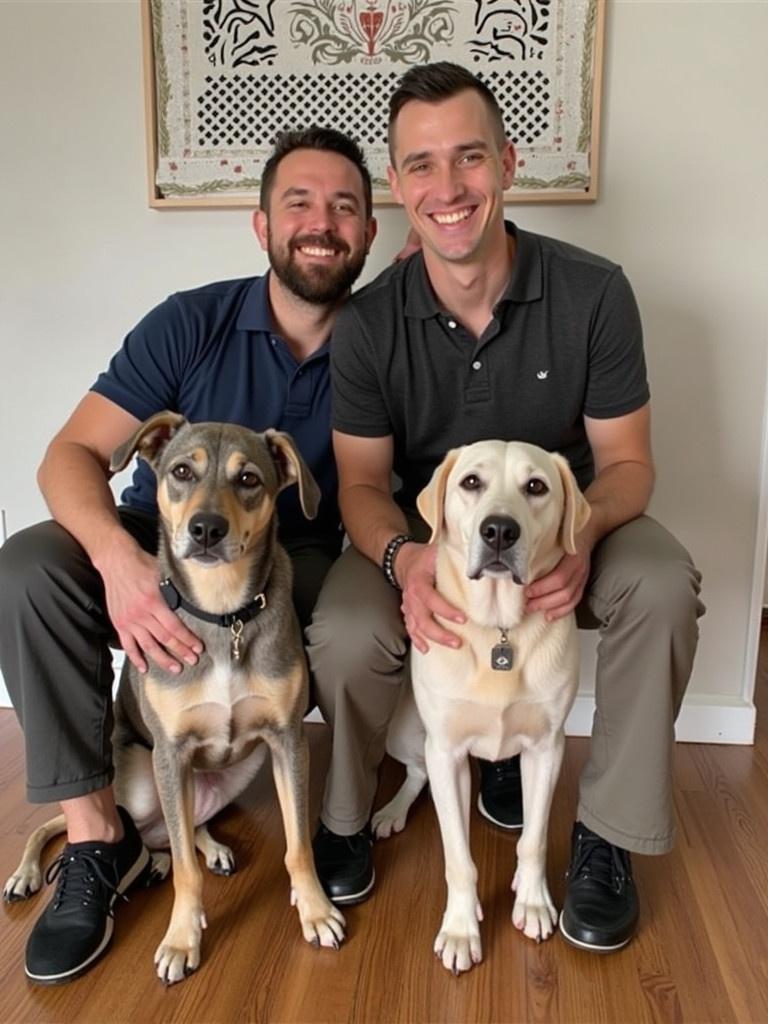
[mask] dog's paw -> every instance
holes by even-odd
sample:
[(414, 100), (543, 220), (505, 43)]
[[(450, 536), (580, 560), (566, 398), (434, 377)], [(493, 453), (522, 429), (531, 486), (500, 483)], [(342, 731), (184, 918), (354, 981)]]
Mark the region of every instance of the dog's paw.
[(147, 882), (147, 886), (158, 884), (167, 878), (171, 869), (171, 857), (169, 853), (162, 851), (152, 851), (150, 870)]
[(184, 930), (170, 926), (163, 940), (156, 950), (154, 961), (158, 977), (164, 985), (169, 986), (183, 980), (197, 969), (200, 963), (201, 930), (206, 927), (205, 915), (200, 914), (198, 927), (186, 930), (186, 934), (182, 934)]
[(236, 870), (235, 858), (232, 850), (228, 847), (222, 844), (216, 843), (216, 849), (206, 853), (205, 857), (206, 865), (212, 873), (222, 876), (230, 876), (234, 874)]
[(308, 896), (299, 895), (294, 888), (291, 892), (291, 904), (296, 906), (299, 914), (303, 936), (312, 946), (339, 949), (345, 938), (346, 921), (340, 910), (332, 904), (318, 886), (318, 891)]
[(38, 864), (32, 864), (25, 867), (20, 867), (7, 881), (3, 890), (3, 900), (7, 903), (18, 902), (27, 899), (38, 891), (42, 884), (42, 874)]
[(513, 925), (520, 930), (528, 937), (538, 942), (548, 939), (553, 933), (558, 917), (545, 880), (541, 878), (528, 881), (517, 872), (512, 888), (517, 892), (512, 912)]
[(374, 814), (371, 823), (371, 829), (376, 839), (382, 839), (389, 838), (392, 834), (402, 831), (406, 823), (408, 808), (401, 810), (392, 805), (396, 802), (393, 800)]
[(446, 910), (441, 927), (434, 944), (434, 953), (441, 960), (444, 967), (456, 976), (482, 961), (482, 948), (478, 921), (483, 919), (480, 905), (476, 904), (474, 911)]
[(212, 873), (222, 876), (229, 876), (235, 873), (236, 867), (234, 853), (229, 847), (219, 842), (212, 837), (206, 826), (201, 826), (195, 832), (195, 844), (204, 857), (206, 865)]

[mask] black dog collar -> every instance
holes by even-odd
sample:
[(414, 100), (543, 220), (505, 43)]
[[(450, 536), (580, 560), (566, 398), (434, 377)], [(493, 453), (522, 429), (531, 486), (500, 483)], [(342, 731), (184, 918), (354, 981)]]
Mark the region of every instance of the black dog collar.
[(206, 612), (186, 600), (180, 593), (169, 577), (160, 582), (160, 590), (167, 605), (173, 611), (182, 608), (197, 618), (229, 629), (239, 623), (243, 624), (255, 618), (268, 605), (264, 592), (258, 594), (247, 604), (234, 612), (218, 615)]

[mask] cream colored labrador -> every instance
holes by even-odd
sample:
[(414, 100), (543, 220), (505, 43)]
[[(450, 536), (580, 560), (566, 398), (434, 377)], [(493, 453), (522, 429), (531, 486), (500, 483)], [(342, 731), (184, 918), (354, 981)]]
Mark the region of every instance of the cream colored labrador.
[(443, 623), (463, 639), (459, 650), (432, 643), (426, 655), (412, 648), (412, 686), (405, 689), (389, 731), (387, 751), (407, 766), (407, 779), (393, 800), (373, 816), (374, 832), (381, 838), (404, 827), (407, 812), (428, 776), (442, 834), (448, 893), (446, 910), (433, 948), (447, 968), (458, 974), (482, 959), (479, 923), (482, 918), (469, 842), (470, 774), (468, 754), (493, 761), (520, 753), (525, 820), (517, 851), (512, 918), (516, 927), (537, 941), (551, 936), (557, 917), (545, 877), (548, 816), (564, 748), (563, 726), (577, 689), (579, 661), (576, 624), (573, 614), (549, 623), (542, 612), (524, 613), (523, 586), (551, 571), (566, 552), (575, 553), (574, 538), (589, 518), (589, 507), (563, 457), (525, 443), (484, 441), (450, 451), (418, 498), (419, 511), (432, 529), (432, 540), (437, 546), (436, 587), (441, 594), (468, 615), (466, 624)]

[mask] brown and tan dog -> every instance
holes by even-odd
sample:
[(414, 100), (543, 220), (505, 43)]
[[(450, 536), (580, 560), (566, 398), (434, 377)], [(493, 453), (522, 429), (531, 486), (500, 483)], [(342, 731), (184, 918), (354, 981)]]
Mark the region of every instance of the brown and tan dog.
[[(198, 967), (204, 916), (201, 875), (194, 847), (198, 847), (212, 871), (226, 875), (235, 870), (232, 852), (211, 837), (205, 823), (246, 788), (265, 758), (265, 742), (271, 751), (274, 775), (286, 833), (286, 865), (304, 936), (312, 944), (338, 948), (344, 937), (344, 917), (326, 898), (315, 873), (308, 826), (308, 751), (302, 725), (308, 694), (308, 672), (291, 594), (292, 568), (287, 554), (277, 541), (276, 496), (286, 487), (297, 482), (304, 514), (313, 519), (319, 498), (318, 487), (288, 435), (272, 430), (260, 435), (239, 426), (212, 423), (188, 424), (181, 415), (165, 412), (150, 418), (113, 456), (111, 469), (121, 470), (137, 452), (156, 471), (161, 525), (158, 558), (166, 601), (206, 645), (198, 663), (174, 675), (152, 665), (144, 676), (126, 660), (115, 706), (115, 789), (118, 802), (129, 810), (150, 850), (171, 845), (175, 898), (170, 924), (154, 958), (158, 975), (166, 985), (179, 981)], [(39, 856), (47, 840), (65, 829), (62, 815), (36, 831), (27, 844), (20, 866), (5, 886), (5, 900), (23, 898), (41, 887)], [(154, 854), (157, 874), (168, 871), (168, 856)]]

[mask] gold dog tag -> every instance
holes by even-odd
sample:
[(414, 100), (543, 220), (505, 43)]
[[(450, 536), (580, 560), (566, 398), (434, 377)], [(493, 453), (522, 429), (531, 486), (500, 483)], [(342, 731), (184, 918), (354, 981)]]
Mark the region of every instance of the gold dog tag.
[(231, 629), (232, 640), (231, 643), (231, 657), (236, 663), (241, 659), (241, 639), (244, 628), (243, 622), (238, 619), (232, 624)]
[(513, 650), (511, 646), (501, 643), (496, 645), (492, 648), (491, 659), (491, 665), (492, 669), (500, 671), (508, 671), (512, 669), (513, 665)]

